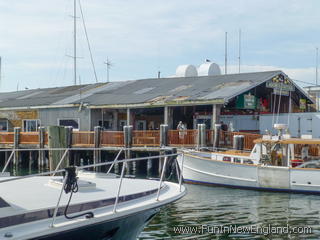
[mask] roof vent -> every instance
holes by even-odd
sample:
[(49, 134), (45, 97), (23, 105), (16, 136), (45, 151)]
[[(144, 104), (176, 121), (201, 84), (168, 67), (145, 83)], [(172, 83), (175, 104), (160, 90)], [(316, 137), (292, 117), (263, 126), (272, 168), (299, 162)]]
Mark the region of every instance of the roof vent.
[(219, 65), (215, 63), (211, 62), (208, 62), (201, 64), (198, 69), (198, 76), (208, 76), (221, 75), (221, 71)]
[(192, 65), (181, 65), (177, 67), (176, 72), (176, 77), (196, 77), (198, 74), (196, 67)]

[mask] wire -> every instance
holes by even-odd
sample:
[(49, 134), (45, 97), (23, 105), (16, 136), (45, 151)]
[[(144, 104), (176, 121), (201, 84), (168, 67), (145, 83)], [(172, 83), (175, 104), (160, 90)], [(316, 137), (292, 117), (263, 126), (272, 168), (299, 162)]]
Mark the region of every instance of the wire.
[(83, 12), (82, 10), (81, 1), (79, 0), (78, 3), (79, 1), (79, 6), (82, 18), (83, 26), (84, 26), (84, 30), (87, 42), (90, 55), (90, 58), (93, 69), (96, 82), (97, 83), (98, 83), (98, 79), (97, 76), (94, 62), (93, 58), (90, 44), (89, 40), (86, 26)]
[(287, 122), (288, 129), (289, 128), (290, 118), (291, 110), (292, 112), (291, 105), (291, 91), (289, 91), (289, 112)]
[(292, 79), (292, 80), (303, 83), (312, 85), (317, 86), (317, 84), (303, 81), (295, 79)]
[(273, 107), (272, 114), (273, 114), (272, 117), (272, 129), (274, 124), (275, 109), (276, 95), (274, 92), (273, 102), (272, 102), (273, 104), (272, 109)]
[(279, 100), (278, 107), (277, 116), (276, 121), (278, 125), (279, 121), (278, 123), (279, 118), (280, 108), (281, 101), (282, 87), (283, 86), (281, 81), (280, 86)]

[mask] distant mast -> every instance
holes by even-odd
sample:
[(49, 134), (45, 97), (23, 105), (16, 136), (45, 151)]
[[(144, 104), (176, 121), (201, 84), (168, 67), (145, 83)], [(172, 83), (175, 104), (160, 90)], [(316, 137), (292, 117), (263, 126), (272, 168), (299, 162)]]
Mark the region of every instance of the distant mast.
[(240, 74), (241, 70), (241, 29), (239, 29), (239, 51), (238, 55), (239, 53), (238, 58), (238, 62), (239, 60), (238, 65), (238, 70)]
[(225, 74), (227, 74), (227, 32), (225, 32)]
[(315, 78), (316, 82), (316, 86), (318, 86), (318, 47), (316, 47), (316, 80)]
[(77, 64), (77, 60), (76, 62), (77, 55), (76, 48), (77, 50), (76, 41), (76, 26), (77, 28), (76, 23), (76, 0), (74, 0), (74, 24), (73, 22), (74, 26), (74, 57), (73, 55), (74, 61), (74, 85), (78, 84), (77, 83), (77, 68), (76, 70)]

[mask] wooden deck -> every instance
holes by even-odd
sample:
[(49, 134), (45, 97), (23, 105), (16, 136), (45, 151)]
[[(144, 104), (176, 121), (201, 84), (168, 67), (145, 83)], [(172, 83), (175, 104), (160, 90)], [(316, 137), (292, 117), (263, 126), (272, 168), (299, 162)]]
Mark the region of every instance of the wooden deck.
[[(168, 146), (181, 147), (196, 147), (196, 142), (197, 130), (186, 130), (182, 132), (177, 130), (168, 130)], [(143, 146), (150, 147), (158, 147), (160, 144), (160, 130), (149, 130), (143, 131), (134, 129), (132, 139), (132, 147), (139, 147)], [(245, 135), (245, 141), (244, 146), (246, 150), (251, 150), (254, 145), (254, 140), (261, 137), (261, 135), (257, 134), (238, 132), (223, 132), (220, 136), (220, 145), (223, 147), (232, 147), (233, 143), (233, 135)], [(101, 131), (100, 140), (100, 147), (124, 147), (124, 133), (121, 131)], [(95, 135), (94, 131), (72, 131), (72, 147), (94, 147), (95, 143)], [(20, 132), (19, 137), (19, 144), (26, 146), (27, 145), (38, 146), (40, 142), (39, 132)], [(3, 147), (12, 147), (14, 144), (14, 132), (0, 132), (0, 145)], [(213, 138), (213, 130), (207, 130), (206, 135), (208, 146), (212, 146)], [(45, 146), (48, 142), (48, 134), (45, 132), (44, 140)]]

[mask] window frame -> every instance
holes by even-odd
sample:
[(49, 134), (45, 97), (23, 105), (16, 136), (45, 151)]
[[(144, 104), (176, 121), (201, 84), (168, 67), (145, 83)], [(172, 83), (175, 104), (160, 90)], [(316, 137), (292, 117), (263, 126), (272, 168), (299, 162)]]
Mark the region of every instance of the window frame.
[(57, 121), (57, 125), (59, 126), (63, 126), (65, 125), (60, 125), (60, 120), (76, 120), (78, 124), (78, 128), (73, 128), (73, 131), (80, 131), (80, 118), (74, 118), (70, 117), (72, 118), (58, 118)]
[[(22, 120), (23, 132), (37, 132), (39, 127), (41, 126), (41, 122), (40, 119), (24, 119)], [(27, 131), (28, 127), (28, 126), (27, 122), (31, 122), (29, 121), (36, 121), (37, 125), (36, 123), (36, 130), (34, 131)], [(26, 125), (25, 123), (26, 121)]]
[(0, 132), (8, 132), (9, 128), (9, 120), (7, 119), (1, 119), (0, 122), (2, 121), (6, 121), (6, 130), (0, 130)]

